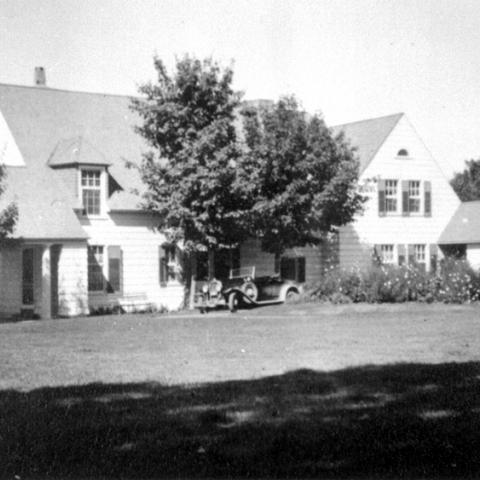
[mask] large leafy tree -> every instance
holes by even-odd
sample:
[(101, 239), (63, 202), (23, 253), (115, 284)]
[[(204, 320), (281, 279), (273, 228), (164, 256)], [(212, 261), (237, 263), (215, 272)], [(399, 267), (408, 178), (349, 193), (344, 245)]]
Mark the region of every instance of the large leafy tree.
[(249, 179), (248, 194), (254, 201), (251, 212), (251, 220), (255, 234), (262, 239), (262, 249), (278, 255), (288, 248), (320, 243), (323, 233), (330, 232), (332, 228), (348, 223), (361, 208), (363, 199), (357, 190), (359, 166), (352, 150), (341, 137), (334, 138), (322, 119), (317, 115), (310, 116), (301, 110), (295, 98), (291, 96), (282, 98), (270, 107), (247, 107), (243, 111), (245, 138), (245, 150), (239, 173)]
[(171, 75), (160, 58), (153, 59), (158, 81), (140, 86), (141, 98), (133, 100), (133, 108), (144, 121), (137, 129), (151, 148), (144, 155), (140, 169), (142, 180), (148, 188), (144, 198), (147, 208), (158, 213), (161, 219), (161, 227), (174, 243), (182, 239), (189, 250), (207, 249), (213, 251), (234, 245), (246, 237), (249, 202), (237, 173), (237, 164), (240, 154), (235, 125), (235, 114), (240, 102), (240, 95), (232, 89), (232, 69), (222, 67), (211, 59), (200, 60), (186, 56), (177, 60), (174, 71)]
[(471, 160), (466, 162), (467, 168), (462, 172), (456, 173), (450, 183), (453, 188), (462, 201), (480, 200), (480, 159), (477, 160)]
[[(2, 209), (4, 210), (0, 210), (0, 241), (5, 241), (13, 231), (18, 215), (17, 207), (13, 202)], [(4, 193), (5, 187), (6, 167), (0, 164), (0, 196)]]

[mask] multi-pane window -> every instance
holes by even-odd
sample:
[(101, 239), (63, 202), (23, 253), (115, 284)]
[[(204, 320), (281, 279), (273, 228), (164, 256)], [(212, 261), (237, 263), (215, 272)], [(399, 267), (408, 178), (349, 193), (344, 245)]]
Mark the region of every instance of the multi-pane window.
[(163, 245), (160, 250), (160, 283), (165, 284), (169, 282), (180, 280), (180, 267), (179, 262), (177, 256), (176, 247), (173, 245)]
[(385, 208), (386, 212), (397, 212), (397, 190), (398, 180), (385, 180)]
[(88, 291), (104, 291), (104, 276), (103, 272), (104, 258), (104, 250), (103, 246), (88, 246)]
[(414, 258), (415, 262), (421, 264), (421, 263), (425, 263), (426, 259), (426, 249), (424, 244), (415, 244), (414, 247)]
[(86, 215), (100, 215), (101, 211), (101, 170), (81, 170), (81, 183), (83, 207)]
[(381, 259), (382, 263), (394, 263), (394, 245), (392, 244), (382, 244), (384, 245), (380, 245), (380, 251)]
[(408, 212), (419, 213), (420, 211), (420, 198), (421, 200), (420, 191), (420, 181), (416, 180), (410, 180), (408, 183)]

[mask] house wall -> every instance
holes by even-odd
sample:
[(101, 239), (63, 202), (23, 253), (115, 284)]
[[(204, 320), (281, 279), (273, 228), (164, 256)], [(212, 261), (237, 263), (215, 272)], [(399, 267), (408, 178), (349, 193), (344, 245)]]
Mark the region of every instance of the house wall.
[(60, 249), (60, 253), (58, 263), (58, 314), (61, 316), (72, 316), (88, 314), (87, 270), (87, 247), (86, 242), (69, 242), (63, 244)]
[(260, 276), (273, 275), (275, 272), (275, 255), (262, 251), (260, 240), (254, 239), (250, 239), (242, 244), (240, 247), (240, 266), (243, 267), (255, 266), (255, 275)]
[(144, 297), (159, 308), (164, 307), (171, 310), (180, 308), (184, 300), (184, 287), (181, 283), (172, 281), (166, 285), (160, 285), (160, 259), (159, 254), (160, 246), (166, 241), (165, 236), (155, 229), (156, 222), (150, 214), (139, 212), (113, 213), (106, 215), (102, 218), (90, 218), (80, 217), (81, 223), (89, 237), (88, 245), (102, 245), (106, 254), (107, 246), (120, 246), (122, 251), (123, 275), (123, 292), (110, 294), (104, 293), (88, 292), (88, 302), (91, 309), (104, 305), (128, 305), (128, 298), (133, 298), (132, 302), (141, 302), (137, 299)]
[[(305, 257), (305, 279), (306, 283), (312, 283), (316, 281), (321, 277), (324, 268), (328, 266), (330, 261), (335, 262), (336, 252), (335, 254), (336, 245), (324, 243), (318, 246), (298, 247), (286, 250), (282, 256), (299, 257)], [(240, 259), (241, 267), (256, 266), (256, 276), (275, 275), (275, 259), (273, 254), (262, 251), (260, 240), (251, 239), (240, 246)]]
[(475, 270), (479, 270), (480, 268), (480, 243), (477, 243), (473, 244), (468, 244), (466, 250), (466, 255), (467, 259), (470, 264)]
[[(364, 194), (368, 197), (363, 214), (357, 216), (354, 222), (340, 229), (340, 266), (347, 267), (365, 264), (371, 260), (374, 244), (407, 244), (425, 244), (429, 255), (429, 244), (436, 244), (441, 233), (457, 208), (460, 202), (438, 165), (407, 119), (403, 116), (361, 176), (359, 182)], [(401, 180), (418, 180), (431, 182), (432, 200), (432, 213), (430, 217), (415, 213), (405, 217), (401, 215), (401, 191), (398, 197), (399, 213), (394, 215), (379, 216), (378, 199), (378, 181), (368, 181), (368, 179), (398, 179), (400, 188)], [(401, 147), (407, 149), (409, 153), (408, 158), (396, 156)]]

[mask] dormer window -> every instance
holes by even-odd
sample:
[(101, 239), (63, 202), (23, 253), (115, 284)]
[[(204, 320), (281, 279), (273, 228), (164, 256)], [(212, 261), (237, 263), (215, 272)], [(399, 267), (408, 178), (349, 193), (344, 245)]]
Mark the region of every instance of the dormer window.
[(400, 149), (397, 153), (397, 156), (400, 157), (407, 157), (409, 156), (409, 152), (405, 149), (404, 148)]
[(101, 213), (102, 183), (101, 174), (101, 170), (97, 169), (81, 169), (81, 183), (82, 203), (85, 215), (100, 215)]

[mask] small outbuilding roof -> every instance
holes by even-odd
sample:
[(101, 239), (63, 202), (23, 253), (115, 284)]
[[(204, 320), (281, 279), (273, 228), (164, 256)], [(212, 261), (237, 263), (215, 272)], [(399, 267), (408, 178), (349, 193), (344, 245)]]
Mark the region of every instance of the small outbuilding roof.
[(461, 204), (440, 236), (438, 243), (441, 244), (459, 244), (480, 243), (480, 201), (469, 201)]

